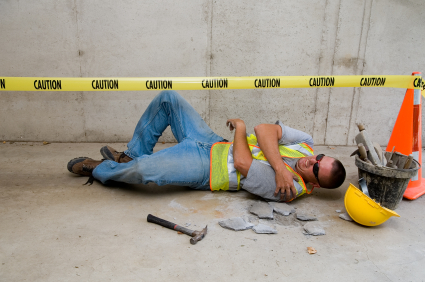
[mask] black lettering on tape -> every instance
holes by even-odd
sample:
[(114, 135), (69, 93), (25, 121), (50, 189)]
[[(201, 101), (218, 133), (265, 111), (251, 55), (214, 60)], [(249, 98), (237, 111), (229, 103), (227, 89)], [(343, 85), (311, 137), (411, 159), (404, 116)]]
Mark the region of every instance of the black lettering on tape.
[(413, 85), (416, 89), (416, 87), (421, 87), (423, 83), (421, 78), (415, 78), (414, 81)]
[(5, 89), (5, 79), (0, 79), (0, 87), (1, 89)]
[(221, 79), (221, 78), (219, 79), (203, 79), (201, 83), (202, 87), (205, 88), (215, 89), (219, 88), (228, 88), (228, 79), (226, 78)]
[(38, 90), (60, 90), (62, 89), (61, 84), (61, 80), (35, 80), (34, 83), (34, 88)]
[(93, 80), (92, 83), (92, 88), (95, 89), (106, 89), (104, 90), (114, 89), (118, 90), (119, 88), (118, 84), (118, 80)]
[(147, 80), (145, 84), (147, 89), (157, 89), (161, 90), (172, 89), (172, 80)]
[(270, 78), (272, 79), (267, 78), (265, 79), (255, 79), (254, 82), (254, 86), (257, 88), (279, 88), (280, 86), (280, 78)]
[(312, 87), (331, 87), (335, 85), (335, 77), (319, 77), (315, 78), (310, 78), (309, 81), (309, 85)]
[(379, 86), (384, 86), (386, 81), (386, 78), (384, 77), (371, 77), (367, 78), (363, 77), (360, 81), (360, 86), (370, 86), (374, 87)]

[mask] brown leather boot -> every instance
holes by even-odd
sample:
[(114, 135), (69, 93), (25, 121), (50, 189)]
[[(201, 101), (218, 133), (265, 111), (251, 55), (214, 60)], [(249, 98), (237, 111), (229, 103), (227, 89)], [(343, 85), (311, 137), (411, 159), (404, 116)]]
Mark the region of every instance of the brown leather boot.
[(77, 157), (79, 158), (75, 158), (68, 162), (68, 163), (67, 167), (70, 172), (81, 175), (86, 176), (92, 176), (93, 171), (102, 161), (93, 160), (93, 159), (86, 157)]
[(126, 163), (132, 161), (133, 159), (125, 154), (124, 152), (119, 152), (109, 146), (105, 146), (100, 149), (100, 152), (105, 159), (114, 161), (118, 163)]

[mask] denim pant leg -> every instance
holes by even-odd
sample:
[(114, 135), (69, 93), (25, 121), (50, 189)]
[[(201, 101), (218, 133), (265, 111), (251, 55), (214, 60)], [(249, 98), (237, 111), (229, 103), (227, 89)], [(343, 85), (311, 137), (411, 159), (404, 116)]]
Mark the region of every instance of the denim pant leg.
[(107, 180), (111, 180), (133, 184), (146, 184), (150, 182), (154, 182), (158, 185), (166, 185), (168, 184), (182, 186), (205, 190), (209, 190), (209, 155), (211, 144), (194, 141), (190, 139), (185, 139), (180, 143), (172, 147), (164, 149), (150, 155), (145, 155), (136, 158), (130, 162), (126, 163), (117, 163), (113, 161), (103, 161), (93, 172), (93, 176), (104, 184)]
[(133, 159), (145, 155), (149, 155), (153, 153), (153, 149), (159, 138), (165, 129), (170, 125), (172, 132), (179, 143), (186, 138), (190, 138), (193, 140), (211, 144), (223, 140), (223, 138), (214, 133), (190, 104), (175, 91), (162, 91), (153, 99), (139, 121), (135, 129), (132, 139), (127, 145), (128, 149), (124, 152)]

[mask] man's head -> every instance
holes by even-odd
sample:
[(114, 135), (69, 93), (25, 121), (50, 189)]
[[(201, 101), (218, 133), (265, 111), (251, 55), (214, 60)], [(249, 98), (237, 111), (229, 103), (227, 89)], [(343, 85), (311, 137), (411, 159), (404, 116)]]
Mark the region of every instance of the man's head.
[(344, 181), (346, 176), (346, 172), (344, 167), (340, 161), (336, 159), (321, 154), (319, 155), (310, 156), (299, 159), (296, 165), (297, 174), (298, 172), (305, 182), (309, 182), (313, 184), (314, 187), (319, 187), (332, 189), (341, 186)]

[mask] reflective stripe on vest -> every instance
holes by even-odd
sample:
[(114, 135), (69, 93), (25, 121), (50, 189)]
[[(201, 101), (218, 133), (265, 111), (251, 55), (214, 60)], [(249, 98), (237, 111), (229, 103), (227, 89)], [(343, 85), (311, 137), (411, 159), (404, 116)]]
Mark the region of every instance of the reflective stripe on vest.
[[(210, 187), (212, 191), (221, 190), (230, 190), (235, 191), (240, 189), (240, 172), (234, 168), (233, 149), (233, 143), (229, 142), (218, 142), (213, 145), (211, 149), (210, 162)], [(288, 146), (279, 145), (279, 150), (282, 157), (293, 158), (300, 158), (313, 155), (313, 150), (306, 143), (297, 144)], [(258, 146), (256, 137), (252, 134), (246, 138), (253, 158), (258, 160), (263, 163), (270, 165), (261, 150)], [(299, 180), (298, 182), (294, 181), (294, 185), (297, 190), (297, 197), (305, 193), (309, 193), (303, 180), (291, 167), (285, 164), (288, 170), (298, 176)]]

